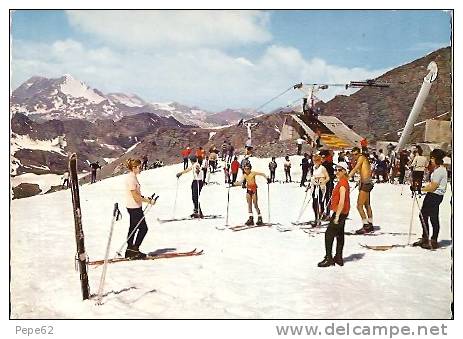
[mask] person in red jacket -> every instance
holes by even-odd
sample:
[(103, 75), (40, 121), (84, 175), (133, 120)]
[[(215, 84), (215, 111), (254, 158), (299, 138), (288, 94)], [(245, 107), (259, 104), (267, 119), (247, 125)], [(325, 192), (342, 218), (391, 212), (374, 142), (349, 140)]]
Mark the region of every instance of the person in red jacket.
[[(336, 166), (336, 175), (338, 182), (333, 191), (330, 208), (333, 213), (329, 224), (325, 233), (325, 249), (326, 253), (325, 257), (318, 265), (318, 267), (325, 267), (332, 266), (336, 264), (340, 266), (344, 264), (342, 255), (344, 244), (344, 231), (345, 221), (349, 213), (350, 207), (350, 189), (348, 181), (348, 168), (346, 163), (338, 163)], [(332, 248), (335, 237), (337, 239), (336, 250), (336, 254), (334, 258), (332, 256)]]
[(237, 179), (238, 172), (240, 167), (240, 164), (238, 160), (237, 156), (235, 156), (234, 159), (231, 164), (231, 170), (232, 176), (231, 183), (233, 184)]
[(201, 147), (197, 147), (199, 148), (197, 149), (195, 154), (198, 161), (201, 166), (203, 161), (203, 160), (205, 157), (205, 153), (206, 153), (204, 149), (200, 146)]
[(191, 153), (191, 151), (190, 147), (187, 147), (181, 151), (181, 155), (182, 155), (183, 159), (184, 171), (187, 167), (188, 169), (188, 159)]

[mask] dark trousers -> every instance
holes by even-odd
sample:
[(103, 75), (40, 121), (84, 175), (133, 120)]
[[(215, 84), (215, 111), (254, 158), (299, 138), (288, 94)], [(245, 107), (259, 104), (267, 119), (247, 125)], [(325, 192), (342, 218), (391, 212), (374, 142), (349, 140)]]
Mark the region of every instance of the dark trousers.
[(62, 186), (62, 188), (69, 188), (70, 186), (70, 184), (69, 179), (64, 179)]
[[(139, 247), (147, 233), (148, 229), (144, 216), (143, 212), (142, 207), (137, 208), (126, 208), (130, 216), (130, 225), (128, 233), (128, 239), (127, 243), (129, 247), (136, 246), (134, 247)], [(135, 228), (140, 221), (140, 223), (134, 233), (133, 231)], [(129, 238), (129, 236), (133, 232), (133, 233)]]
[(337, 241), (336, 246), (336, 256), (342, 258), (343, 249), (344, 245), (344, 233), (345, 221), (348, 215), (346, 214), (340, 214), (338, 224), (334, 224), (335, 213), (333, 213), (329, 224), (325, 233), (325, 244), (326, 256), (332, 258), (332, 248), (335, 237)]
[(423, 233), (422, 238), (429, 239), (429, 219), (432, 225), (433, 231), (431, 239), (437, 241), (438, 236), (440, 228), (439, 219), (439, 206), (443, 199), (443, 196), (434, 193), (428, 192), (425, 197), (422, 205), (420, 218), (422, 223)]
[(324, 212), (324, 196), (320, 186), (315, 186), (312, 193), (312, 205), (316, 220), (320, 220)]
[(305, 183), (307, 179), (308, 170), (309, 170), (308, 168), (304, 169), (303, 167), (302, 170), (302, 176), (300, 186), (303, 186)]
[(324, 204), (328, 215), (329, 211), (329, 205), (331, 200), (331, 196), (334, 188), (334, 183), (333, 179), (330, 179), (326, 184), (326, 192), (324, 198)]
[(235, 183), (237, 179), (238, 172), (234, 173), (232, 173), (232, 179), (231, 183)]
[(298, 144), (297, 147), (297, 155), (301, 155), (302, 148), (302, 144)]
[(273, 182), (275, 181), (275, 170), (271, 171), (273, 170), (270, 170), (270, 181)]
[(399, 184), (404, 184), (405, 170), (405, 166), (400, 166), (399, 169)]
[(184, 158), (183, 159), (184, 171), (187, 167), (188, 169), (188, 157)]
[(201, 180), (193, 180), (191, 185), (192, 193), (192, 198), (194, 206), (194, 212), (196, 213), (200, 213), (201, 209), (199, 203), (199, 199), (200, 193), (202, 189), (203, 185), (203, 181)]
[(95, 183), (96, 181), (96, 171), (97, 170), (91, 172), (91, 183)]
[(412, 182), (413, 189), (419, 193), (420, 194), (422, 193), (421, 190), (424, 174), (424, 171), (414, 171), (412, 172), (412, 176), (413, 184)]
[(284, 170), (285, 172), (286, 182), (292, 182), (291, 176), (290, 169), (286, 169)]

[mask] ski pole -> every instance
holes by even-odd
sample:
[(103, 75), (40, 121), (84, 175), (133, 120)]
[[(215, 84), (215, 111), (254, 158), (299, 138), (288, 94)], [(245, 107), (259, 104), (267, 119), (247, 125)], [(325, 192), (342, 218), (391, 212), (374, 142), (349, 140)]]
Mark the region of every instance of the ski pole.
[[(128, 236), (126, 240), (122, 244), (117, 252), (117, 256), (122, 257), (121, 252), (123, 248), (126, 244), (127, 242), (130, 238), (135, 232), (138, 228), (141, 223), (145, 218), (146, 217), (146, 213), (150, 210), (153, 205), (150, 202), (145, 208), (143, 211), (143, 216), (136, 225), (132, 231)], [(153, 193), (150, 198), (151, 199), (153, 199), (155, 195), (155, 193)], [(159, 197), (158, 195), (155, 199), (155, 202)]]
[[(306, 199), (309, 191), (309, 188), (307, 188), (306, 191), (303, 202), (301, 206), (300, 211), (298, 217), (296, 221), (296, 223), (299, 223), (303, 213), (307, 207), (306, 203)], [(310, 187), (311, 195), (311, 196), (308, 202), (310, 202), (312, 196), (313, 188), (314, 187)]]
[(408, 237), (408, 245), (410, 245), (411, 241), (411, 235), (412, 227), (414, 216), (414, 211), (416, 202), (414, 198), (413, 197), (412, 204), (412, 209), (410, 221)]
[(103, 289), (105, 281), (105, 278), (107, 270), (108, 262), (110, 247), (115, 221), (119, 220), (122, 216), (120, 211), (118, 207), (118, 203), (115, 203), (114, 206), (113, 215), (111, 223), (110, 231), (109, 235), (106, 249), (103, 269), (102, 274), (100, 279), (100, 283), (98, 293), (96, 305), (102, 305)]
[(424, 229), (425, 235), (426, 235), (428, 239), (430, 239), (429, 234), (429, 230), (427, 226), (426, 228), (426, 225), (424, 217), (422, 214), (421, 209), (421, 207), (419, 203), (417, 195), (415, 193), (415, 198), (417, 206), (419, 210), (419, 214), (421, 225), (422, 223), (422, 228)]
[(229, 209), (230, 193), (230, 186), (231, 188), (230, 183), (228, 187), (227, 197), (227, 201), (226, 218), (226, 225), (224, 226), (228, 227), (230, 225), (228, 224), (229, 218)]
[(268, 223), (270, 223), (270, 186), (268, 181), (267, 184), (267, 189), (268, 187), (267, 191), (268, 195), (267, 193), (268, 199)]
[(177, 178), (176, 187), (176, 191), (175, 196), (173, 209), (172, 214), (172, 219), (176, 218), (175, 217), (176, 206), (177, 200), (178, 191), (179, 183), (179, 178)]

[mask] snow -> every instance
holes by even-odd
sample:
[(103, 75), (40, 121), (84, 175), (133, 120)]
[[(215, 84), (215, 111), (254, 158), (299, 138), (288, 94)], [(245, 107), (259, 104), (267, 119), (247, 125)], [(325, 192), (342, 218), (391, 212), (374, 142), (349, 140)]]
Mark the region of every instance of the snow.
[(172, 102), (166, 102), (164, 103), (151, 103), (156, 109), (170, 111), (174, 111), (175, 109), (175, 107), (171, 106)]
[(62, 155), (67, 156), (66, 152), (61, 148), (60, 144), (65, 146), (63, 141), (64, 136), (59, 136), (53, 139), (45, 140), (36, 139), (32, 139), (27, 135), (20, 135), (12, 132), (12, 136), (10, 140), (11, 148), (11, 153), (12, 155), (20, 149), (41, 150), (45, 151), (56, 152)]
[(210, 132), (209, 135), (209, 139), (210, 141), (212, 137), (216, 134), (218, 133), (216, 132)]
[(90, 88), (82, 82), (75, 79), (71, 76), (67, 74), (65, 77), (64, 83), (60, 84), (60, 89), (62, 93), (69, 95), (73, 97), (77, 98), (81, 97), (86, 99), (93, 103), (97, 104), (105, 100), (105, 98), (97, 94), (94, 90)]
[(119, 158), (103, 158), (105, 162), (109, 164), (110, 163), (118, 159)]
[(115, 145), (108, 144), (104, 143), (101, 143), (100, 146), (105, 147), (112, 150), (115, 150), (119, 148), (119, 146)]
[(62, 175), (52, 174), (45, 174), (39, 175), (32, 173), (26, 173), (21, 175), (17, 176), (11, 178), (11, 183), (12, 187), (16, 187), (22, 183), (27, 183), (38, 184), (42, 192), (40, 193), (44, 193), (50, 190), (51, 186), (56, 186), (62, 184), (62, 178), (61, 180)]
[(127, 149), (125, 153), (129, 153), (131, 151), (137, 146), (141, 143), (139, 142), (137, 142), (129, 148)]
[(132, 94), (114, 93), (110, 93), (112, 94), (108, 94), (108, 95), (111, 99), (112, 100), (129, 107), (141, 107), (145, 104), (141, 100), (134, 95)]
[[(143, 195), (149, 195), (155, 192), (160, 195), (158, 202), (146, 216), (149, 231), (141, 247), (146, 252), (167, 248), (175, 248), (180, 251), (196, 248), (204, 250), (204, 256), (109, 264), (104, 291), (103, 305), (97, 307), (94, 300), (81, 301), (79, 276), (74, 269), (75, 244), (73, 214), (69, 190), (11, 201), (11, 262), (11, 318), (119, 319), (124, 318), (207, 318), (330, 319), (340, 318), (449, 319), (451, 299), (450, 190), (440, 206), (441, 232), (439, 238), (445, 246), (435, 251), (409, 247), (377, 252), (363, 248), (358, 244), (407, 244), (409, 235), (393, 235), (388, 232), (409, 232), (412, 201), (407, 187), (389, 184), (377, 184), (372, 192), (372, 205), (375, 223), (384, 233), (377, 236), (347, 236), (344, 251), (345, 265), (322, 269), (315, 266), (324, 257), (324, 242), (323, 229), (310, 235), (300, 230), (281, 233), (274, 227), (257, 228), (240, 232), (220, 231), (214, 227), (225, 224), (227, 197), (223, 171), (210, 175), (210, 184), (204, 187), (200, 199), (205, 214), (220, 214), (224, 218), (159, 223), (158, 218), (184, 217), (192, 213), (191, 188), (191, 172), (181, 176), (176, 196), (176, 173), (183, 169), (182, 163), (142, 172), (139, 176)], [(111, 255), (125, 242), (129, 220), (125, 207), (124, 176), (116, 176), (90, 185), (80, 186), (81, 207), (86, 249), (90, 260), (103, 259), (114, 202), (119, 203), (123, 218), (115, 224)], [(288, 225), (297, 218), (305, 191), (296, 183), (270, 185), (270, 221)], [(229, 225), (239, 225), (247, 218), (245, 191), (238, 187), (230, 188)], [(263, 178), (258, 178), (259, 202), (265, 222), (268, 218), (267, 185)], [(353, 190), (351, 212), (346, 225), (346, 231), (356, 230), (362, 222), (354, 206), (358, 191)], [(91, 293), (97, 293), (102, 267), (88, 269)], [(254, 170), (266, 172), (269, 159), (251, 158)], [(294, 155), (292, 174), (295, 179), (300, 177), (300, 157)], [(412, 230), (412, 241), (418, 237), (420, 226), (415, 212)], [(283, 179), (283, 159), (278, 158), (277, 179)], [(309, 207), (301, 219), (310, 220), (314, 215)], [(176, 209), (172, 209), (177, 195)]]

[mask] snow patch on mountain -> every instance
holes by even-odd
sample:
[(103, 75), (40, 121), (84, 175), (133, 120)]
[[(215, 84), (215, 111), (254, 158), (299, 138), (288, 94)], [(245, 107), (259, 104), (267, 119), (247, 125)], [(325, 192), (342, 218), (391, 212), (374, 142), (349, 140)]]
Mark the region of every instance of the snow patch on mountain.
[(110, 93), (106, 95), (109, 100), (114, 103), (118, 103), (129, 107), (141, 107), (143, 106), (147, 103), (135, 94), (114, 93)]
[(66, 152), (62, 149), (66, 146), (66, 141), (64, 140), (64, 136), (59, 136), (55, 138), (50, 140), (46, 140), (32, 139), (27, 135), (21, 135), (14, 133), (12, 133), (10, 141), (11, 149), (11, 153), (13, 154), (21, 149), (40, 150), (54, 152), (56, 152), (62, 155), (67, 156)]
[(60, 85), (60, 89), (62, 93), (67, 94), (76, 98), (80, 98), (81, 97), (86, 99), (93, 103), (97, 104), (107, 99), (99, 95), (92, 89), (82, 82), (75, 79), (67, 73), (64, 77), (64, 82)]

